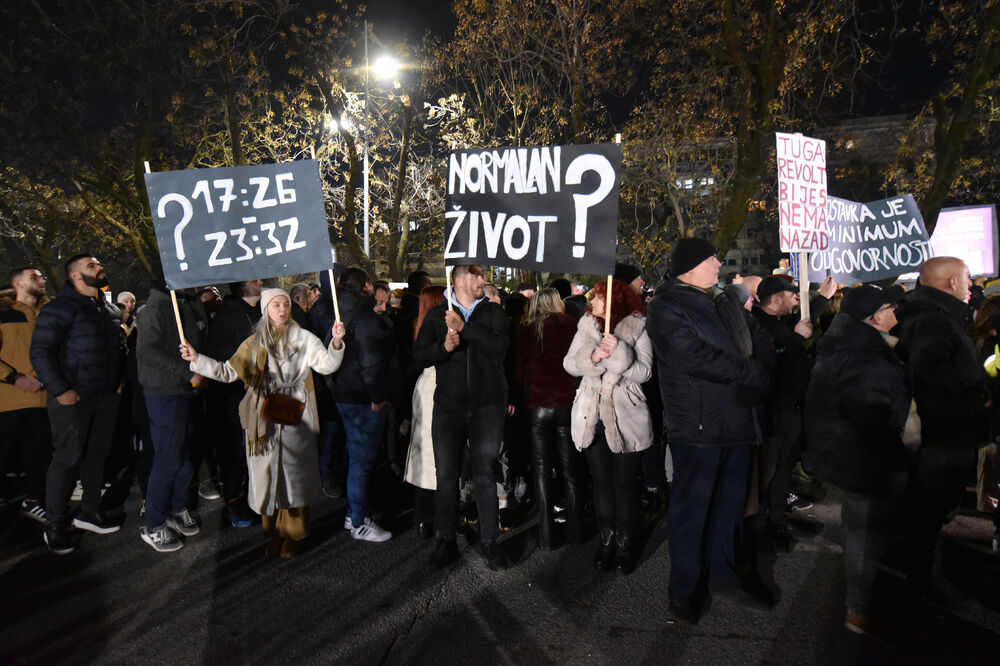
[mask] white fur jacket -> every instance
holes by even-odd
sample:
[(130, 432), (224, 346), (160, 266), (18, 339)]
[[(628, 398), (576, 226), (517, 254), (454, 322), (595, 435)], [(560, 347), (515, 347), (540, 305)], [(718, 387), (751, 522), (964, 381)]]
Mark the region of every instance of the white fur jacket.
[(603, 326), (591, 314), (586, 314), (579, 321), (576, 334), (562, 365), (569, 374), (583, 378), (576, 395), (572, 409), (571, 433), (575, 446), (582, 451), (593, 443), (597, 421), (603, 421), (608, 446), (613, 453), (639, 452), (651, 446), (653, 439), (652, 424), (641, 385), (651, 377), (653, 358), (652, 346), (645, 330), (646, 317), (631, 315), (620, 321), (613, 332), (619, 342), (610, 357), (596, 364), (592, 360), (592, 353), (603, 337)]

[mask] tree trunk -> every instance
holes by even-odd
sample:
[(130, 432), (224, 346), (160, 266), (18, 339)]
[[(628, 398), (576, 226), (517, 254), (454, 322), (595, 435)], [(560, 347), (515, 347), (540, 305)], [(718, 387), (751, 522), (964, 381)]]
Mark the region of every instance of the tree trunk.
[(411, 106), (404, 104), (402, 108), (403, 114), (400, 160), (398, 165), (392, 203), (385, 220), (389, 230), (388, 249), (387, 255), (391, 279), (401, 281), (406, 277), (405, 264), (406, 243), (408, 239), (408, 223), (401, 229), (399, 225), (402, 196), (404, 190), (412, 133), (412, 121), (413, 111)]

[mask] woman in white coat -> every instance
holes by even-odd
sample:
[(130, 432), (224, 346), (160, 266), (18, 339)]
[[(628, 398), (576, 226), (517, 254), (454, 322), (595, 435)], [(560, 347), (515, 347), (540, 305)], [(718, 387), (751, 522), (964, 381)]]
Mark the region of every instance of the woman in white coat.
[(653, 357), (652, 348), (645, 329), (645, 307), (639, 294), (625, 282), (613, 280), (610, 313), (611, 333), (604, 335), (606, 308), (606, 283), (602, 282), (592, 290), (587, 311), (578, 324), (577, 331), (563, 364), (568, 374), (583, 377), (572, 407), (571, 430), (575, 446), (585, 454), (593, 480), (595, 514), (601, 542), (595, 557), (595, 566), (608, 570), (614, 562), (622, 573), (627, 574), (634, 570), (637, 556), (635, 544), (639, 510), (638, 477), (641, 462), (639, 453), (652, 445), (653, 437), (651, 421), (641, 386), (651, 376)]
[[(265, 289), (261, 295), (260, 305), (263, 315), (252, 335), (243, 342), (231, 359), (221, 362), (199, 353), (188, 343), (181, 344), (181, 354), (195, 373), (226, 383), (242, 380), (248, 389), (239, 409), (241, 424), (244, 428), (249, 472), (248, 505), (261, 515), (264, 532), (272, 537), (267, 549), (268, 556), (289, 557), (297, 552), (299, 544), (308, 534), (307, 506), (323, 498), (316, 441), (319, 429), (316, 401), (311, 371), (329, 375), (339, 368), (344, 354), (343, 339), (346, 331), (340, 321), (334, 324), (330, 346), (326, 349), (316, 336), (298, 326), (290, 317), (291, 300), (282, 289)], [(294, 426), (275, 423), (263, 418), (263, 401), (268, 393), (277, 393), (305, 404), (300, 419)]]

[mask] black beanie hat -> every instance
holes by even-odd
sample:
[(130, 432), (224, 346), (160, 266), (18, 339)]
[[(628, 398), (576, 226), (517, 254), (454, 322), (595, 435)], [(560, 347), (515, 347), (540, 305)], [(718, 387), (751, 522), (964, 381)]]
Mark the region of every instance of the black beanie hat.
[(884, 304), (896, 304), (903, 300), (906, 292), (902, 285), (895, 285), (887, 289), (883, 289), (876, 285), (865, 284), (851, 289), (844, 294), (840, 310), (859, 321), (863, 321), (876, 313)]
[(686, 273), (717, 253), (715, 246), (708, 241), (700, 238), (681, 238), (676, 242), (671, 258), (671, 273), (675, 278)]
[(614, 269), (613, 278), (619, 280), (628, 284), (632, 282), (637, 278), (641, 277), (641, 272), (639, 268), (625, 263), (616, 263)]

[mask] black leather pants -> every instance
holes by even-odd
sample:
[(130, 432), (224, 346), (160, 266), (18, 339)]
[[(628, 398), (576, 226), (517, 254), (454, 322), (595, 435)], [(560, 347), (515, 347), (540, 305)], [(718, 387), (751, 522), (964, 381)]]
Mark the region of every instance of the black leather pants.
[(567, 543), (578, 543), (581, 538), (582, 499), (579, 488), (581, 458), (571, 439), (571, 407), (551, 408), (534, 408), (528, 408), (528, 417), (531, 439), (533, 472), (535, 479), (535, 496), (538, 508), (539, 524), (539, 547), (553, 548), (553, 495), (550, 489), (553, 465), (557, 456), (565, 486), (564, 502), (567, 519)]

